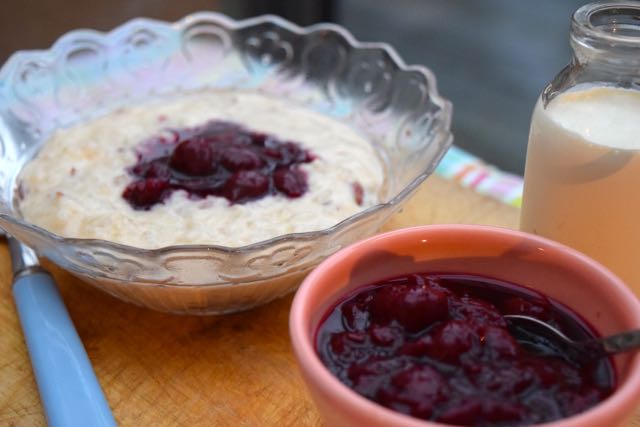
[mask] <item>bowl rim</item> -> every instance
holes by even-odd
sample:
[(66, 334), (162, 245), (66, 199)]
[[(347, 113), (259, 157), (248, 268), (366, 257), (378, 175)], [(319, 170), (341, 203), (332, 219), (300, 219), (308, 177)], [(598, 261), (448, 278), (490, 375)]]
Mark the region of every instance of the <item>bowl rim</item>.
[[(312, 307), (309, 301), (310, 294), (325, 272), (340, 264), (344, 258), (367, 252), (370, 247), (380, 247), (386, 242), (405, 236), (424, 236), (425, 234), (452, 231), (460, 233), (471, 232), (521, 238), (525, 239), (557, 252), (599, 271), (607, 280), (608, 285), (623, 300), (634, 323), (640, 328), (640, 301), (624, 283), (621, 279), (600, 263), (574, 249), (549, 239), (521, 231), (496, 226), (464, 224), (438, 224), (436, 225), (422, 225), (394, 230), (367, 238), (342, 249), (325, 259), (306, 277), (294, 296), (289, 317), (289, 331), (292, 348), (300, 370), (309, 389), (307, 377), (312, 379), (314, 386), (326, 395), (332, 395), (334, 399), (346, 402), (353, 412), (362, 413), (369, 413), (389, 424), (406, 427), (452, 427), (452, 425), (420, 419), (394, 411), (365, 398), (345, 385), (326, 368), (315, 351), (314, 338), (316, 331), (310, 328), (311, 317), (318, 314), (318, 306)], [(586, 420), (596, 424), (609, 414), (623, 412), (635, 405), (640, 384), (640, 351), (631, 356), (629, 364), (629, 373), (623, 384), (619, 385), (609, 397), (587, 410), (572, 416), (547, 423), (537, 424), (533, 427), (581, 427)]]
[(142, 17), (134, 18), (107, 31), (100, 31), (92, 29), (74, 29), (60, 36), (49, 49), (37, 50), (21, 50), (14, 52), (0, 68), (0, 87), (5, 79), (22, 60), (41, 56), (53, 57), (54, 53), (70, 40), (82, 36), (103, 38), (111, 37), (137, 27), (152, 25), (168, 26), (176, 30), (184, 29), (203, 20), (224, 26), (231, 31), (236, 31), (250, 27), (265, 24), (272, 24), (283, 28), (299, 36), (305, 36), (315, 32), (337, 32), (352, 49), (376, 49), (384, 51), (400, 70), (419, 73), (424, 76), (430, 99), (442, 110), (440, 125), (436, 128), (433, 143), (443, 147), (422, 172), (416, 176), (403, 188), (386, 202), (379, 203), (346, 218), (328, 228), (310, 231), (284, 234), (268, 239), (241, 246), (229, 246), (210, 244), (188, 244), (172, 245), (155, 248), (143, 248), (102, 239), (65, 237), (24, 220), (20, 217), (7, 213), (0, 213), (0, 219), (14, 226), (27, 229), (60, 245), (90, 246), (154, 258), (160, 258), (176, 252), (189, 253), (212, 250), (228, 255), (242, 255), (267, 248), (285, 242), (302, 242), (315, 240), (325, 237), (362, 219), (373, 216), (376, 212), (391, 208), (403, 201), (428, 178), (452, 144), (453, 136), (451, 131), (452, 103), (440, 95), (437, 86), (437, 80), (432, 70), (422, 65), (407, 65), (397, 52), (391, 45), (381, 42), (360, 42), (345, 28), (337, 24), (329, 23), (320, 23), (304, 27), (299, 26), (279, 16), (267, 14), (240, 20), (235, 20), (221, 13), (208, 11), (200, 11), (189, 14), (174, 22)]

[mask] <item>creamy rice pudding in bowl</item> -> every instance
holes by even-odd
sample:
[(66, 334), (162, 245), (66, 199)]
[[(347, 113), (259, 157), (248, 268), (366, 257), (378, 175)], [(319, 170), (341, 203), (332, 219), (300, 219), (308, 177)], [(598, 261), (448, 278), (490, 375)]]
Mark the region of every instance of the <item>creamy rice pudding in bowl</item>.
[(62, 37), (48, 51), (25, 51), (14, 54), (0, 71), (0, 226), (55, 263), (84, 280), (124, 300), (166, 312), (202, 314), (232, 312), (263, 304), (296, 288), (306, 273), (330, 254), (356, 240), (375, 233), (429, 175), (450, 145), (450, 104), (438, 95), (432, 72), (422, 67), (404, 65), (391, 48), (379, 43), (358, 43), (344, 29), (327, 23), (302, 29), (277, 17), (267, 16), (237, 22), (214, 13), (197, 13), (173, 24), (137, 18), (105, 34), (92, 31), (74, 31)]

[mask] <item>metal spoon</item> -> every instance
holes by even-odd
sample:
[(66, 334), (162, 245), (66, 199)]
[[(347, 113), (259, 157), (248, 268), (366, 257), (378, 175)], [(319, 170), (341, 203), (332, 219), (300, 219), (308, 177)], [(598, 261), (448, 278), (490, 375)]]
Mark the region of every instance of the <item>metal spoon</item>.
[(579, 359), (595, 359), (618, 353), (640, 349), (640, 330), (636, 330), (625, 332), (611, 336), (577, 341), (569, 338), (556, 328), (545, 322), (529, 316), (521, 315), (503, 315), (507, 321), (510, 329), (520, 338), (530, 343), (534, 343), (544, 341), (552, 344), (561, 350)]
[[(34, 251), (7, 235), (14, 274), (12, 291), (28, 350), (48, 425), (55, 427), (85, 426), (108, 427), (115, 427), (116, 423), (96, 377), (84, 348), (51, 275), (38, 265), (38, 260)], [(0, 229), (0, 237), (4, 233)]]

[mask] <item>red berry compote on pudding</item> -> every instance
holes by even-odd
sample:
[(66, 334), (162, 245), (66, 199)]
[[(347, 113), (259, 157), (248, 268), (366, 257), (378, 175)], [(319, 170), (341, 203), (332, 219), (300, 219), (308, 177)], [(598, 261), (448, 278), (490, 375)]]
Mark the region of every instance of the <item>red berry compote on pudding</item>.
[[(175, 191), (185, 191), (193, 200), (211, 196), (224, 197), (234, 203), (242, 203), (268, 196), (278, 195), (283, 197), (296, 198), (303, 196), (308, 189), (307, 174), (300, 166), (315, 160), (315, 156), (294, 142), (278, 140), (275, 136), (250, 131), (237, 124), (221, 121), (212, 121), (196, 128), (174, 129), (168, 137), (164, 135), (150, 139), (138, 151), (138, 162), (128, 170), (136, 178), (124, 189), (123, 196), (133, 208), (147, 210), (165, 201)], [(359, 196), (354, 193), (354, 200)]]
[(45, 143), (36, 157), (27, 164), (19, 177), (19, 211), (26, 220), (65, 237), (102, 239), (144, 248), (155, 248), (179, 244), (213, 244), (236, 247), (261, 241), (284, 234), (325, 229), (358, 212), (378, 203), (384, 179), (384, 167), (372, 143), (340, 121), (291, 103), (253, 92), (210, 90), (123, 108), (98, 118), (56, 131)]
[(488, 427), (522, 426), (553, 421), (584, 411), (607, 397), (614, 387), (613, 369), (608, 359), (588, 360), (564, 353), (559, 345), (534, 335), (512, 335), (502, 315), (515, 314), (532, 316), (556, 326), (567, 335), (578, 339), (592, 336), (587, 325), (568, 309), (533, 291), (512, 284), (477, 276), (446, 274), (413, 274), (391, 279), (355, 290), (340, 301), (328, 313), (317, 331), (316, 346), (321, 360), (342, 382), (360, 394), (393, 410), (419, 418), (454, 425)]

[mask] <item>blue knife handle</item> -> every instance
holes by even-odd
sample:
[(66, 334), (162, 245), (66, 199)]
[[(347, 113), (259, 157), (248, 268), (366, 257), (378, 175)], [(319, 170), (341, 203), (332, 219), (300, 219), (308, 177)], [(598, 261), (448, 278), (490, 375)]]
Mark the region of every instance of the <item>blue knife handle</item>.
[(84, 348), (52, 277), (46, 272), (27, 273), (29, 274), (18, 275), (13, 284), (13, 294), (48, 424), (52, 427), (110, 427), (116, 424)]

